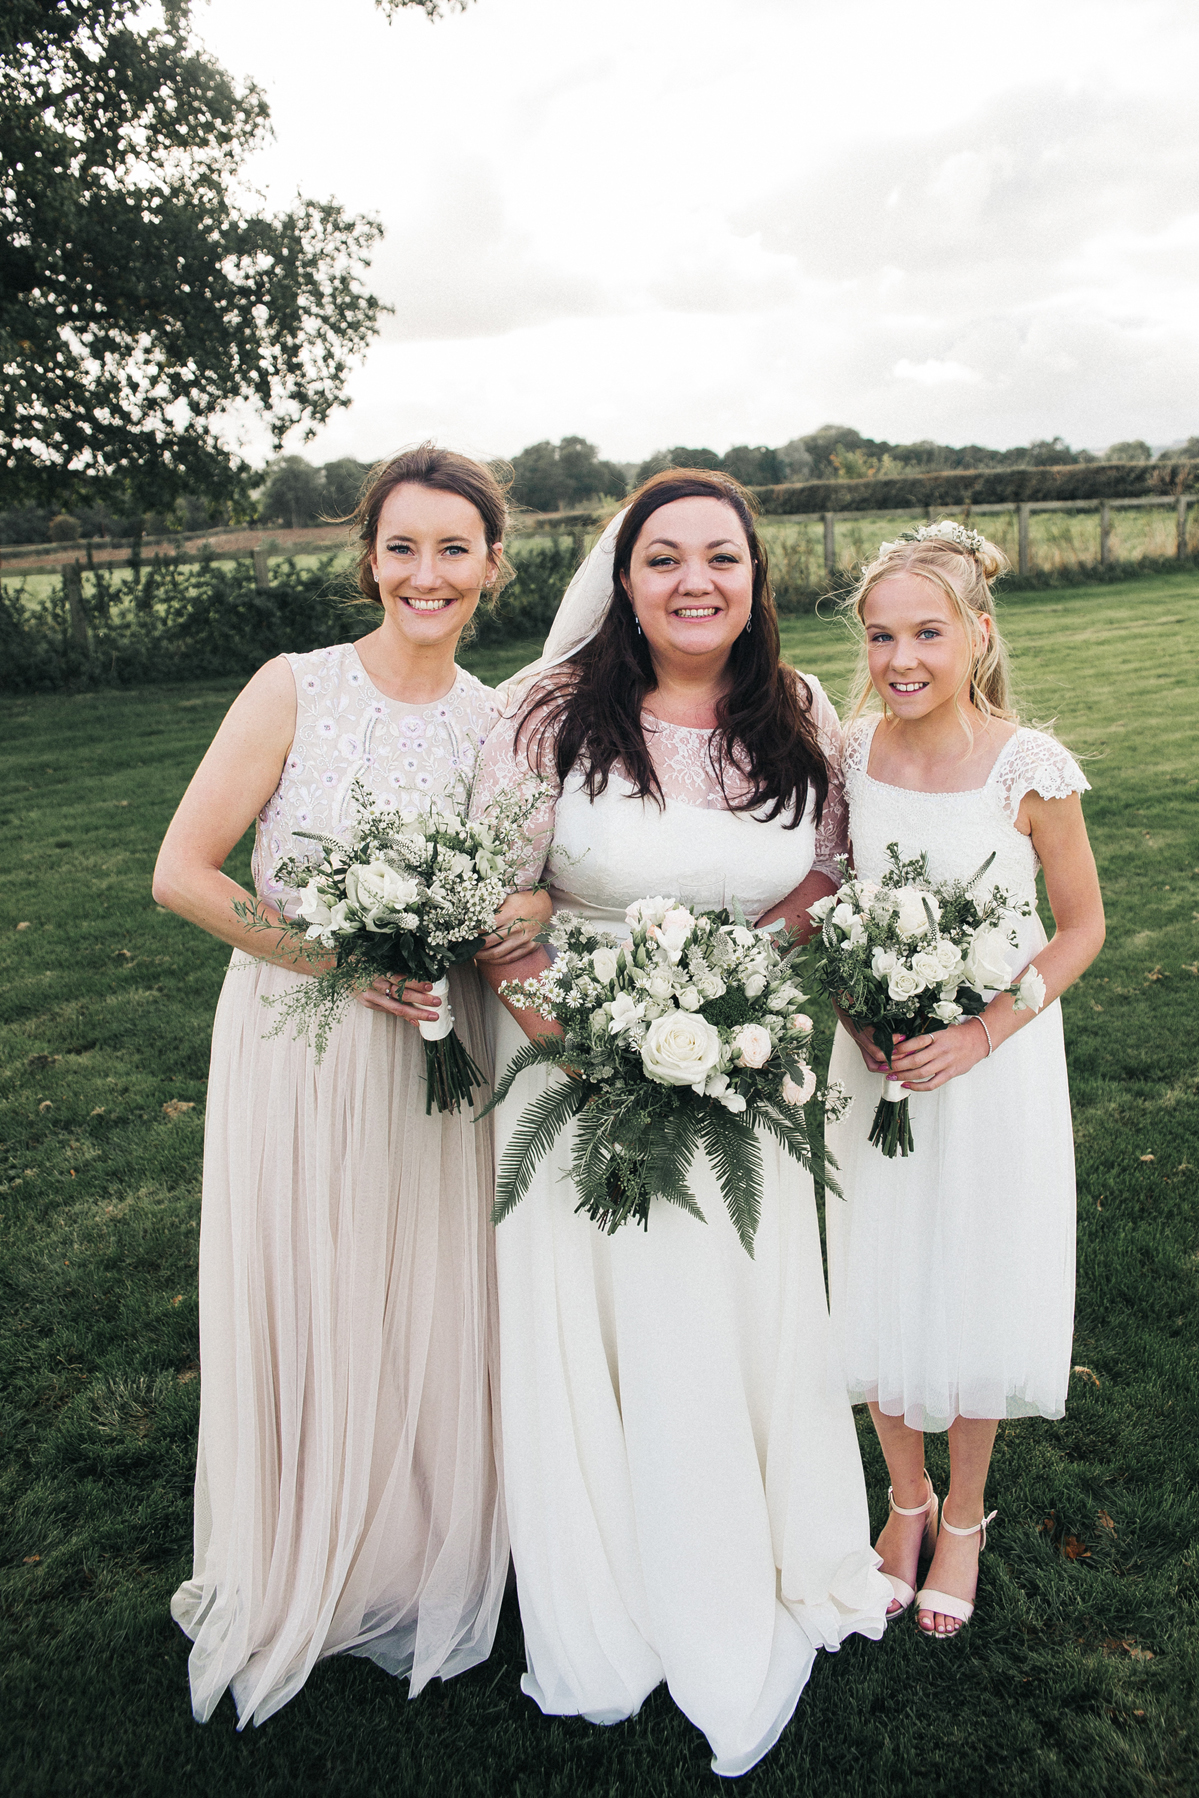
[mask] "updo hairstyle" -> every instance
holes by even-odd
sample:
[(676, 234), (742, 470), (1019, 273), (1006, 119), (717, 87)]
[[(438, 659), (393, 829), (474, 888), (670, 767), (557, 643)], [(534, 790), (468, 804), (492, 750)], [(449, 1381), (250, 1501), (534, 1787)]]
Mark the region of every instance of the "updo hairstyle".
[[(1018, 723), (1011, 690), (1008, 654), (997, 624), (990, 583), (1010, 567), (1003, 550), (979, 534), (944, 520), (912, 536), (884, 543), (863, 570), (845, 605), (864, 629), (864, 609), (871, 592), (881, 581), (901, 575), (916, 575), (929, 581), (948, 597), (954, 612), (965, 631), (972, 650), (971, 666), (957, 699), (963, 725), (970, 731), (960, 707), (961, 692), (968, 690), (969, 699), (985, 719), (993, 717)], [(865, 712), (871, 696), (879, 697), (870, 679), (867, 648), (863, 638), (851, 699), (851, 717)], [(989, 636), (985, 636), (978, 621), (984, 614), (992, 621)]]
[[(359, 550), (355, 577), (363, 600), (381, 605), (381, 596), (370, 565), (375, 553), (380, 513), (389, 494), (399, 485), (412, 484), (455, 494), (470, 502), (481, 516), (489, 554), (503, 540), (508, 523), (505, 488), (490, 468), (466, 456), (427, 441), (376, 465), (368, 476), (352, 516), (353, 534)], [(493, 599), (514, 576), (515, 570), (501, 550), (495, 580), (487, 590)]]

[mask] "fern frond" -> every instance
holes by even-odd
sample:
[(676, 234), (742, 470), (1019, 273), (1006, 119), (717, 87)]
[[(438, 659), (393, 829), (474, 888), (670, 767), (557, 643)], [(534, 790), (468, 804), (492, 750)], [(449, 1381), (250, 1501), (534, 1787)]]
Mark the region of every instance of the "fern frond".
[[(814, 1180), (838, 1197), (843, 1197), (842, 1190), (828, 1170), (839, 1165), (822, 1143), (812, 1141), (808, 1134), (805, 1120), (798, 1124), (781, 1106), (759, 1101), (750, 1111), (754, 1122), (776, 1137), (799, 1164), (812, 1173)], [(797, 1116), (802, 1120), (802, 1111)]]
[(562, 1041), (560, 1037), (546, 1035), (526, 1044), (515, 1054), (493, 1092), (493, 1096), (486, 1107), (477, 1114), (476, 1122), (487, 1116), (493, 1109), (507, 1097), (517, 1077), (528, 1068), (539, 1065), (558, 1065), (562, 1059)]
[(558, 1135), (586, 1104), (586, 1090), (582, 1083), (566, 1081), (541, 1093), (526, 1107), (505, 1149), (497, 1178), (496, 1196), (492, 1214), (493, 1223), (500, 1223), (527, 1192), (538, 1163), (552, 1147)]
[(727, 1112), (718, 1113), (714, 1107), (700, 1118), (702, 1139), (742, 1246), (752, 1258), (754, 1240), (760, 1218), (762, 1185), (762, 1160), (760, 1147), (752, 1128), (741, 1119)]
[(658, 1120), (646, 1165), (646, 1183), (655, 1195), (679, 1206), (702, 1223), (707, 1221), (687, 1182), (687, 1177), (701, 1139), (700, 1123), (695, 1109), (685, 1103)]

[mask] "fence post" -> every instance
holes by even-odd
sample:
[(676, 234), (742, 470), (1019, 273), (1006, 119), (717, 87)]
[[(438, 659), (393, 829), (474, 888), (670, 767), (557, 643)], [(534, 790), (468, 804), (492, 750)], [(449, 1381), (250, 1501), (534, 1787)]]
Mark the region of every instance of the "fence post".
[(830, 511), (826, 511), (823, 516), (824, 538), (824, 557), (826, 573), (831, 576), (835, 573), (836, 563), (835, 540), (835, 514)]
[(1029, 549), (1029, 533), (1030, 503), (1025, 502), (1018, 505), (1018, 572), (1022, 575), (1028, 574), (1030, 566)]
[(1177, 555), (1179, 559), (1184, 559), (1187, 552), (1187, 517), (1188, 499), (1186, 495), (1179, 494), (1177, 501)]
[(253, 564), (256, 588), (260, 591), (269, 590), (270, 584), (269, 562), (265, 546), (260, 545), (253, 550)]
[(1100, 566), (1106, 566), (1110, 561), (1111, 515), (1109, 502), (1105, 500), (1101, 502), (1100, 515)]
[(70, 633), (75, 645), (85, 655), (89, 654), (90, 647), (87, 620), (83, 605), (81, 572), (78, 562), (62, 565), (61, 571), (64, 593), (68, 607), (70, 622)]

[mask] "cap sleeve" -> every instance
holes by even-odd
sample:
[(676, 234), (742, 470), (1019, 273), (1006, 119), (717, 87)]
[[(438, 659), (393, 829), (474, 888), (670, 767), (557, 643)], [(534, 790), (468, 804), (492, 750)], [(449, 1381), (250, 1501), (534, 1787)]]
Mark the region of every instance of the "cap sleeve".
[(547, 744), (539, 758), (531, 736), (535, 737), (536, 714), (533, 719), (533, 733), (520, 712), (495, 719), (480, 751), (470, 801), (469, 815), (475, 819), (484, 818), (491, 804), (503, 793), (513, 792), (534, 779), (543, 782), (544, 793), (525, 826), (530, 850), (519, 866), (516, 882), (517, 890), (530, 887), (541, 877), (553, 841), (557, 803), (561, 789)]
[(995, 775), (1002, 809), (1009, 822), (1015, 823), (1022, 800), (1027, 793), (1034, 792), (1044, 799), (1059, 799), (1090, 790), (1090, 786), (1079, 764), (1060, 742), (1044, 732), (1021, 727), (1012, 740), (1007, 751), (996, 764)]
[(841, 880), (836, 858), (848, 853), (848, 817), (842, 763), (842, 730), (836, 710), (819, 681), (813, 676), (801, 673), (800, 678), (811, 694), (810, 713), (815, 726), (818, 743), (827, 765), (829, 785), (820, 821), (816, 831), (813, 871), (824, 873), (836, 886)]

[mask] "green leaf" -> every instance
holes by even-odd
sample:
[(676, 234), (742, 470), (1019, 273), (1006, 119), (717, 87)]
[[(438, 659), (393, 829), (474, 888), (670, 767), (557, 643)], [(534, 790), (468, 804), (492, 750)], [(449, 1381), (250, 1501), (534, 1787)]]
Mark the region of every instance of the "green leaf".
[(552, 1147), (559, 1134), (587, 1103), (586, 1087), (580, 1082), (566, 1081), (541, 1093), (525, 1108), (505, 1149), (497, 1177), (496, 1197), (492, 1213), (492, 1223), (499, 1224), (527, 1192), (538, 1163)]
[(752, 1128), (733, 1114), (714, 1106), (700, 1117), (702, 1139), (742, 1246), (751, 1257), (760, 1216), (762, 1188), (762, 1163), (760, 1146)]
[(558, 1065), (562, 1059), (562, 1038), (546, 1035), (524, 1045), (513, 1057), (499, 1082), (495, 1086), (491, 1101), (476, 1115), (476, 1123), (485, 1117), (508, 1096), (517, 1077), (528, 1068), (539, 1065)]

